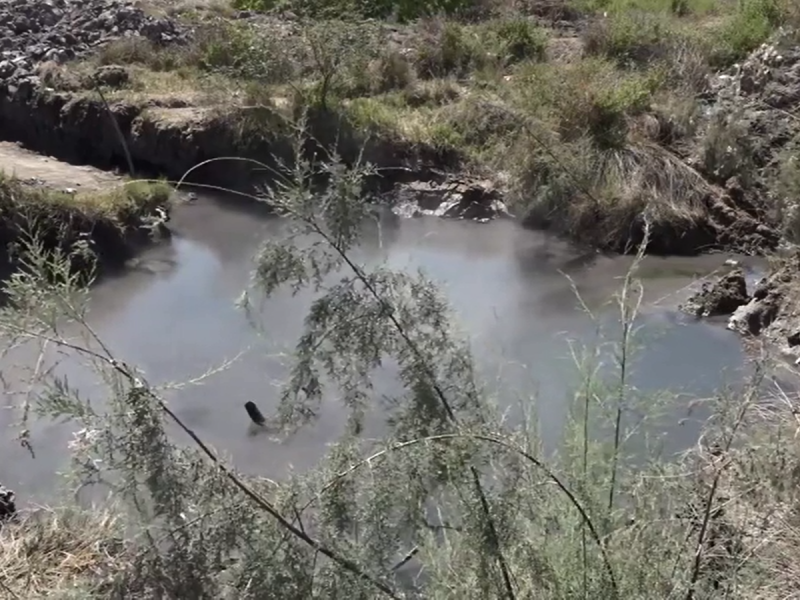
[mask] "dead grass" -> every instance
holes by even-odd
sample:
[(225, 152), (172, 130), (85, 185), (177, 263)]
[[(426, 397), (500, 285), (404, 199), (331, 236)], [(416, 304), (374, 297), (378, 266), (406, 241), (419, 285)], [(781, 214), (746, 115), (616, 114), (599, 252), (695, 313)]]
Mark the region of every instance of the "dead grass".
[[(741, 562), (733, 569), (739, 597), (757, 600), (771, 600), (796, 598), (800, 587), (800, 570), (797, 565), (800, 553), (800, 497), (798, 493), (800, 478), (800, 447), (798, 443), (800, 428), (797, 413), (797, 400), (795, 395), (779, 391), (762, 401), (752, 412), (746, 435), (746, 444), (732, 451), (720, 482), (720, 498), (725, 521), (736, 534), (741, 547)], [(790, 268), (796, 269), (796, 258)]]
[(0, 532), (0, 596), (10, 599), (80, 598), (101, 597), (104, 580), (122, 570), (126, 563), (126, 547), (123, 541), (123, 529), (117, 514), (112, 508), (104, 510), (82, 510), (74, 508), (55, 509), (43, 508), (23, 517), (20, 522), (4, 526)]
[(527, 218), (531, 225), (551, 229), (596, 247), (623, 252), (643, 239), (645, 223), (649, 223), (651, 230), (650, 250), (659, 253), (690, 253), (698, 250), (690, 239), (705, 228), (710, 218), (707, 199), (713, 190), (698, 173), (660, 146), (647, 140), (627, 143), (623, 148), (602, 150), (585, 137), (561, 147), (558, 154), (533, 153), (525, 163), (515, 165), (517, 187), (514, 193), (527, 208)]
[(70, 193), (39, 186), (28, 185), (13, 177), (0, 173), (0, 206), (6, 218), (13, 218), (14, 214), (24, 213), (50, 220), (57, 220), (69, 212), (85, 221), (104, 221), (124, 225), (133, 217), (150, 213), (158, 206), (163, 206), (169, 201), (172, 191), (168, 184), (159, 182), (134, 181), (124, 182), (110, 190)]

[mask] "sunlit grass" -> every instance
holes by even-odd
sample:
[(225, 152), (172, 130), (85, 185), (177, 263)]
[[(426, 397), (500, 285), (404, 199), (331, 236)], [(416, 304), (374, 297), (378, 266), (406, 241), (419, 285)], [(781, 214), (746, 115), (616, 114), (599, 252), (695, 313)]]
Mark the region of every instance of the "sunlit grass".
[(172, 193), (172, 188), (165, 182), (133, 181), (123, 182), (106, 190), (94, 190), (71, 193), (27, 184), (14, 177), (0, 172), (0, 205), (7, 215), (19, 212), (36, 215), (45, 219), (56, 218), (69, 212), (86, 220), (105, 220), (122, 224), (130, 217), (151, 212), (156, 207), (167, 203)]

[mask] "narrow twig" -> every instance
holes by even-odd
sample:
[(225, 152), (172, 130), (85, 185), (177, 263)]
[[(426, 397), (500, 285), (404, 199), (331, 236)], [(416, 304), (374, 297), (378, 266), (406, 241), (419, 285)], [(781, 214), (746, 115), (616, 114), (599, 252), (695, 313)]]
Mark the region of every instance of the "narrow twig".
[(124, 364), (110, 356), (106, 356), (95, 351), (66, 341), (32, 333), (20, 328), (18, 332), (42, 338), (62, 347), (90, 356), (107, 364), (126, 379), (135, 388), (147, 392), (165, 414), (185, 433), (191, 438), (198, 447), (223, 473), (231, 483), (293, 535), (359, 578), (371, 584), (387, 596), (396, 600), (400, 600), (399, 596), (386, 585), (365, 571), (353, 561), (340, 555), (305, 533), (281, 515), (271, 503), (256, 492), (227, 467), (193, 430), (186, 425), (166, 404), (159, 396), (152, 392), (149, 386), (142, 378), (138, 377)]
[(103, 93), (100, 85), (97, 80), (93, 80), (96, 92), (97, 92), (103, 103), (108, 116), (113, 125), (125, 155), (130, 175), (134, 177), (135, 173), (134, 164), (124, 135)]
[[(314, 219), (310, 219), (299, 215), (295, 215), (303, 220), (313, 228), (315, 232), (323, 238), (362, 283), (373, 298), (387, 309), (386, 313), (390, 322), (407, 346), (412, 352), (423, 369), (432, 387), (452, 424), (458, 429), (459, 420), (430, 366), (427, 363), (424, 356), (395, 315), (393, 308), (377, 291), (360, 267), (354, 263), (347, 253), (343, 251), (317, 223)], [(509, 567), (503, 555), (497, 530), (494, 520), (491, 515), (490, 507), (476, 467), (469, 467), (472, 480), (487, 522), (488, 531), (501, 572), (507, 598), (511, 600), (516, 600)]]
[(413, 559), (420, 550), (419, 546), (414, 546), (402, 559), (391, 568), (391, 572), (395, 572), (401, 568)]
[(6, 583), (1, 580), (0, 581), (0, 587), (2, 587), (10, 596), (12, 598), (15, 600), (21, 600), (21, 597), (6, 585)]

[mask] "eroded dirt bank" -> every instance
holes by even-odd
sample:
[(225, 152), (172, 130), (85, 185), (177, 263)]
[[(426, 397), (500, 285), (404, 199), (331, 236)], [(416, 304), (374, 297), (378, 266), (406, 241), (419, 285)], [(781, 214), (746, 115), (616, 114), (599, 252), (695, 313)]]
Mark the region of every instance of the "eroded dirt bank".
[[(131, 181), (92, 167), (74, 165), (28, 151), (12, 143), (0, 142), (0, 208), (2, 215), (0, 226), (0, 241), (8, 251), (2, 254), (3, 265), (14, 260), (18, 251), (24, 251), (29, 235), (35, 233), (51, 248), (59, 247), (67, 251), (77, 250), (77, 242), (83, 242), (96, 252), (101, 267), (119, 266), (143, 244), (154, 238), (168, 234), (165, 224), (169, 218), (172, 190), (165, 183), (150, 181)], [(85, 263), (76, 252), (73, 263), (76, 267)]]
[[(681, 115), (619, 97), (608, 107), (607, 89), (587, 87), (587, 105), (559, 106), (578, 90), (562, 89), (537, 72), (542, 96), (557, 92), (553, 127), (555, 164), (539, 156), (541, 137), (527, 152), (517, 134), (529, 127), (516, 103), (516, 61), (553, 60), (566, 82), (590, 67), (601, 72), (612, 67), (595, 57), (617, 58), (596, 22), (554, 22), (544, 34), (524, 32), (519, 57), (496, 64), (511, 95), (485, 96), (469, 69), (486, 68), (488, 59), (465, 45), (455, 67), (450, 58), (429, 56), (437, 32), (394, 25), (386, 31), (389, 50), (363, 65), (369, 76), (380, 70), (380, 81), (354, 85), (357, 90), (334, 105), (321, 102), (309, 112), (308, 127), (316, 149), (334, 147), (349, 162), (362, 155), (381, 169), (379, 191), (391, 190), (402, 215), (426, 214), (485, 219), (512, 211), (534, 226), (547, 228), (588, 245), (614, 251), (634, 250), (649, 225), (649, 251), (661, 254), (695, 254), (713, 249), (768, 254), (778, 246), (795, 209), (776, 194), (775, 181), (786, 179), (786, 155), (798, 132), (798, 120), (785, 109), (800, 93), (800, 51), (782, 35), (744, 60), (715, 74), (698, 72), (688, 93), (694, 94), (692, 112)], [(267, 62), (270, 69), (293, 69), (293, 77), (318, 77), (301, 50), (275, 59), (280, 47), (252, 45), (273, 35), (288, 47), (307, 34), (293, 18), (244, 13), (199, 17), (164, 9), (158, 3), (138, 5), (124, 0), (16, 0), (0, 10), (0, 38), (4, 49), (0, 66), (0, 137), (69, 162), (126, 169), (130, 157), (137, 170), (178, 179), (195, 167), (190, 180), (241, 189), (262, 181), (265, 172), (245, 163), (214, 160), (233, 156), (257, 159), (269, 165), (292, 158), (293, 129), (284, 123), (302, 107), (273, 84), (251, 89), (265, 74), (252, 70)], [(650, 85), (625, 63), (601, 85), (643, 93)], [(414, 135), (383, 135), (405, 121), (415, 121)], [(226, 97), (201, 86), (241, 85), (243, 76), (249, 80)], [(504, 140), (518, 155), (506, 156), (486, 140)], [(403, 112), (388, 118), (398, 99), (389, 93), (402, 93)], [(591, 112), (617, 110), (594, 125)], [(564, 115), (577, 108), (588, 112), (567, 123)], [(534, 11), (525, 23), (544, 23)], [(433, 114), (433, 122), (415, 123)], [(342, 58), (342, 71), (353, 67)], [(597, 172), (582, 173), (588, 164)]]
[[(25, 14), (0, 10), (0, 39), (6, 49), (0, 62), (0, 139), (22, 143), (29, 149), (72, 163), (127, 169), (129, 157), (137, 170), (178, 180), (199, 164), (206, 164), (192, 171), (187, 180), (247, 191), (265, 179), (264, 170), (236, 161), (214, 162), (221, 157), (253, 158), (274, 167), (278, 161), (291, 160), (294, 131), (275, 122), (265, 128), (259, 120), (270, 119), (249, 106), (199, 106), (187, 98), (118, 99), (112, 91), (129, 86), (131, 75), (127, 66), (103, 65), (74, 78), (60, 70), (60, 65), (92, 56), (103, 46), (118, 40), (140, 39), (157, 47), (186, 47), (193, 35), (193, 29), (176, 18), (155, 15), (125, 0), (38, 2), (17, 2)], [(335, 147), (348, 162), (360, 156), (382, 170), (380, 189), (399, 183), (405, 205), (419, 195), (420, 209), (404, 207), (402, 213), (429, 213), (445, 202), (441, 215), (489, 218), (496, 214), (497, 193), (490, 184), (485, 195), (479, 192), (480, 180), (468, 179), (464, 194), (465, 176), (449, 177), (442, 172), (458, 164), (457, 155), (421, 145), (367, 138), (350, 129), (334, 112), (317, 111), (308, 119), (309, 135), (322, 146)], [(402, 183), (422, 180), (426, 185), (425, 190)], [(113, 95), (106, 101), (100, 90)], [(433, 207), (432, 196), (440, 197)]]

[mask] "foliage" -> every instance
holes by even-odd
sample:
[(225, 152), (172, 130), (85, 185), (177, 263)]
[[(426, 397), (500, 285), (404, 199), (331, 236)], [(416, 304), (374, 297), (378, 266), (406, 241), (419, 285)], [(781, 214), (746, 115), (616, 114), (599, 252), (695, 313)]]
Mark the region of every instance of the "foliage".
[[(339, 402), (349, 425), (317, 468), (273, 482), (239, 473), (184, 424), (163, 399), (162, 392), (96, 337), (86, 318), (87, 291), (70, 277), (42, 276), (60, 268), (59, 256), (31, 244), (27, 267), (8, 282), (0, 324), (11, 349), (19, 344), (50, 345), (90, 363), (107, 384), (107, 403), (88, 403), (68, 382), (49, 370), (38, 372), (32, 403), (21, 406), (23, 418), (72, 418), (77, 428), (72, 445), (74, 482), (110, 484), (125, 527), (97, 527), (74, 535), (55, 518), (4, 527), (0, 567), (23, 555), (23, 566), (5, 572), (7, 589), (44, 594), (78, 590), (84, 598), (707, 598), (719, 593), (749, 599), (774, 561), (792, 548), (784, 538), (752, 552), (745, 541), (749, 526), (719, 506), (759, 481), (774, 448), (783, 447), (783, 460), (768, 467), (776, 482), (799, 463), (794, 446), (772, 445), (762, 454), (737, 443), (744, 429), (768, 436), (777, 429), (750, 416), (757, 413), (761, 371), (746, 390), (729, 399), (724, 396), (705, 434), (716, 440), (717, 454), (707, 454), (701, 448), (684, 459), (666, 459), (648, 443), (662, 400), (640, 393), (629, 384), (641, 290), (632, 273), (622, 282), (614, 342), (575, 353), (582, 379), (577, 382), (572, 418), (556, 455), (543, 453), (531, 420), (505, 422), (481, 383), (466, 339), (438, 287), (423, 274), (366, 268), (353, 259), (365, 222), (373, 217), (364, 195), (368, 164), (347, 169), (335, 156), (311, 163), (301, 151), (308, 140), (298, 133), (295, 159), (265, 196), (275, 210), (293, 223), (295, 234), (288, 240), (266, 240), (256, 258), (252, 282), (239, 303), (257, 326), (259, 303), (283, 287), (316, 292), (270, 427), (287, 435), (314, 423), (323, 402)], [(376, 370), (393, 364), (403, 392), (391, 398), (378, 398), (371, 383)], [(96, 549), (84, 554), (87, 568), (68, 572), (51, 559), (58, 548)], [(363, 436), (367, 415), (381, 415), (385, 434), (380, 440)], [(65, 319), (84, 328), (85, 341), (61, 337)], [(25, 570), (40, 565), (36, 590), (28, 587)], [(403, 570), (424, 567), (425, 577), (403, 577)], [(113, 544), (121, 529), (130, 533), (123, 546)], [(172, 428), (184, 431), (192, 443), (178, 442)], [(731, 479), (727, 465), (736, 464), (743, 474)], [(323, 175), (328, 184), (320, 189), (315, 183)]]
[[(73, 478), (113, 485), (117, 522), (70, 507), (3, 530), (0, 567), (15, 594), (76, 593), (82, 597), (259, 598), (359, 598), (391, 597), (423, 598), (779, 598), (798, 588), (794, 564), (800, 545), (795, 479), (800, 462), (792, 400), (768, 404), (761, 395), (761, 369), (743, 390), (721, 394), (700, 444), (684, 457), (664, 457), (647, 434), (658, 427), (662, 399), (644, 395), (628, 383), (636, 347), (636, 311), (642, 295), (633, 270), (621, 285), (619, 321), (597, 324), (606, 337), (579, 353), (570, 421), (557, 453), (545, 453), (535, 432), (535, 409), (525, 405), (526, 419), (507, 423), (481, 383), (467, 340), (437, 286), (422, 274), (367, 269), (352, 259), (365, 224), (374, 218), (364, 185), (376, 170), (322, 152), (309, 159), (307, 130), (299, 126), (292, 159), (263, 198), (296, 227), (291, 240), (266, 240), (255, 260), (253, 279), (240, 304), (257, 326), (259, 302), (282, 288), (316, 292), (269, 430), (287, 435), (314, 424), (323, 402), (340, 402), (349, 427), (316, 468), (276, 482), (242, 474), (183, 425), (155, 387), (94, 335), (86, 316), (87, 291), (65, 266), (69, 253), (33, 241), (22, 254), (24, 269), (8, 281), (0, 328), (10, 343), (58, 347), (92, 365), (108, 387), (108, 403), (92, 404), (50, 371), (37, 375), (35, 401), (20, 412), (75, 421)], [(328, 118), (342, 117), (362, 133), (395, 137), (440, 149), (460, 149), (509, 175), (511, 196), (533, 221), (600, 247), (629, 251), (688, 235), (708, 222), (709, 183), (660, 142), (701, 133), (699, 171), (716, 183), (750, 168), (745, 137), (734, 114), (698, 124), (695, 97), (712, 69), (738, 60), (791, 18), (790, 6), (778, 0), (747, 0), (724, 6), (705, 0), (594, 0), (578, 3), (583, 10), (608, 12), (584, 33), (586, 55), (563, 62), (545, 62), (549, 33), (520, 12), (472, 22), (459, 17), (498, 3), (468, 0), (380, 2), (353, 0), (241, 0), (240, 9), (289, 9), (303, 18), (286, 33), (223, 20), (205, 23), (186, 48), (160, 48), (135, 37), (105, 46), (97, 61), (195, 77), (217, 76), (239, 94), (242, 130), (252, 137), (274, 135), (278, 102)], [(792, 226), (797, 183), (795, 160), (786, 156), (780, 166), (779, 206), (788, 229)], [(395, 368), (403, 393), (379, 398), (371, 383), (376, 369)], [(133, 186), (123, 199), (90, 199), (100, 212), (144, 202), (149, 193)], [(398, 41), (363, 17), (418, 21)], [(64, 319), (84, 327), (85, 341), (62, 337)], [(384, 437), (366, 438), (368, 416), (382, 416)], [(67, 568), (53, 557), (66, 553), (83, 557), (87, 568)], [(174, 436), (174, 427), (189, 435), (191, 446)], [(715, 19), (709, 27), (694, 20), (708, 15)]]
[(775, 186), (775, 207), (777, 220), (782, 226), (784, 234), (789, 241), (796, 244), (800, 239), (800, 164), (798, 164), (798, 157), (797, 140), (794, 140), (780, 153), (778, 171), (776, 176), (777, 182)]

